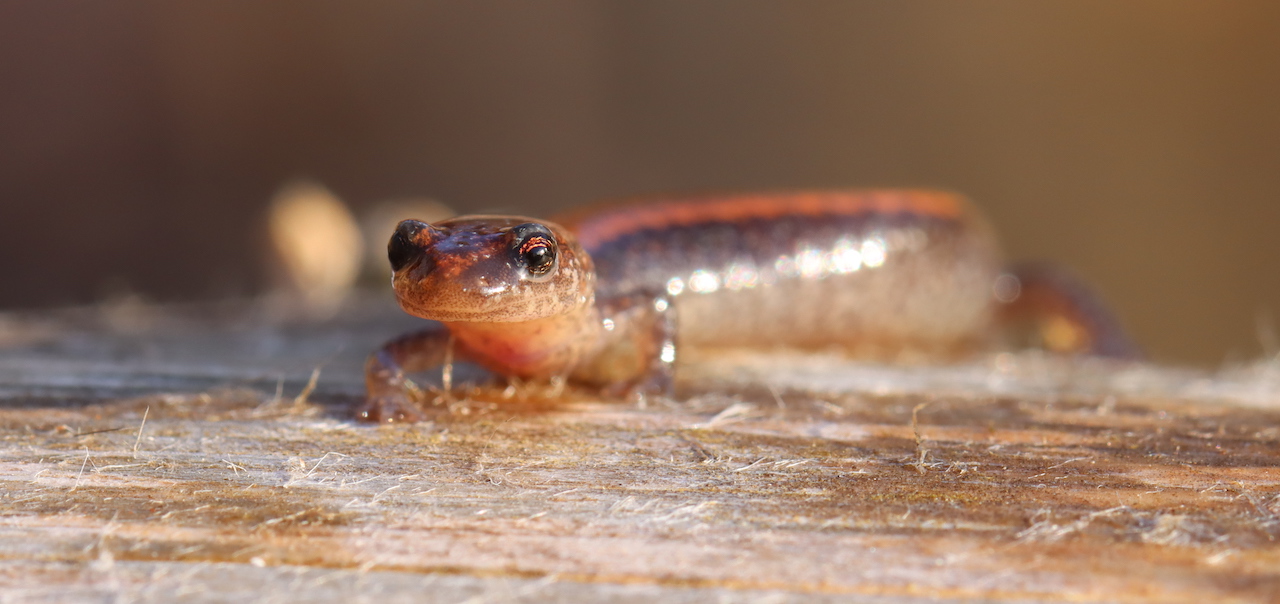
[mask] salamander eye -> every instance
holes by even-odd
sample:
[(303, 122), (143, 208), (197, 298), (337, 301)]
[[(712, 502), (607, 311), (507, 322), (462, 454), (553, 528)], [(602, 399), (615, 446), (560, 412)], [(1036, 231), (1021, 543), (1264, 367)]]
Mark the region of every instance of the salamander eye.
[(515, 254), (517, 262), (533, 277), (546, 277), (556, 268), (558, 252), (555, 237), (545, 226), (535, 223), (529, 223), (512, 228), (512, 232), (515, 236)]

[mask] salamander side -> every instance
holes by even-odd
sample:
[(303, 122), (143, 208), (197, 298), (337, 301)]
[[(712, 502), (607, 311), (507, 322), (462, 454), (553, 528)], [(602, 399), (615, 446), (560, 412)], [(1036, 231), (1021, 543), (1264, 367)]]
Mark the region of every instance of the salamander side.
[[(420, 324), (381, 298), (351, 305), (336, 320), (316, 325), (255, 303), (208, 308), (122, 307), (0, 318), (0, 590), (13, 601), (378, 601), (464, 600), (693, 602), (754, 599), (891, 602), (950, 601), (1274, 601), (1280, 594), (1280, 392), (1268, 363), (1213, 374), (1027, 354), (984, 356), (966, 364), (930, 367), (859, 364), (833, 354), (743, 352), (696, 364), (685, 376), (688, 401), (638, 408), (571, 389), (559, 397), (527, 386), (508, 390), (460, 387), (458, 399), (437, 404), (429, 421), (392, 427), (356, 423), (349, 413), (363, 394), (362, 356), (380, 342)], [(456, 383), (479, 376), (459, 367)]]
[(564, 215), (559, 220), (574, 232), (595, 261), (598, 296), (605, 298), (637, 292), (656, 292), (670, 297), (678, 307), (679, 343), (688, 347), (824, 348), (839, 345), (862, 356), (892, 358), (904, 351), (932, 353), (974, 344), (989, 330), (993, 303), (992, 287), (1003, 266), (992, 232), (963, 197), (938, 190), (846, 190), (650, 199), (596, 206)]

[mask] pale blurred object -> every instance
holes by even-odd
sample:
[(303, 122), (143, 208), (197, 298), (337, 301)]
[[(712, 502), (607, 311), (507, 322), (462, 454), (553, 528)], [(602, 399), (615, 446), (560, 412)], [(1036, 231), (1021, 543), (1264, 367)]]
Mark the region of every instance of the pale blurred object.
[(408, 198), (390, 200), (379, 203), (365, 213), (361, 222), (366, 243), (365, 272), (371, 280), (385, 281), (391, 271), (386, 252), (387, 243), (399, 222), (406, 219), (414, 219), (426, 222), (435, 222), (455, 216), (456, 212), (446, 204), (427, 198)]
[(296, 292), (308, 313), (322, 316), (334, 313), (359, 276), (364, 250), (363, 237), (355, 218), (342, 201), (321, 185), (306, 180), (285, 184), (273, 199), (268, 212), (269, 233), (282, 269), (281, 286)]

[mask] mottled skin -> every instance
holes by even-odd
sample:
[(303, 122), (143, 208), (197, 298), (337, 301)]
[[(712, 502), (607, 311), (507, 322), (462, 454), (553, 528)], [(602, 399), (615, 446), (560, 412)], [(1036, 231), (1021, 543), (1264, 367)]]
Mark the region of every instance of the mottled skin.
[[(474, 362), (500, 375), (535, 380), (566, 378), (618, 391), (669, 392), (677, 351), (726, 347), (839, 347), (856, 356), (892, 360), (944, 357), (992, 344), (992, 320), (1003, 305), (996, 300), (1003, 266), (990, 229), (962, 197), (937, 191), (852, 190), (650, 200), (587, 208), (550, 221), (508, 216), (464, 216), (431, 225), (413, 220), (402, 221), (388, 246), (397, 298), (407, 312), (442, 325), (393, 341), (370, 358), (366, 371), (369, 397), (357, 416), (370, 421), (413, 421), (422, 417), (403, 374), (442, 365), (451, 346), (455, 358)], [(1005, 303), (1017, 297), (1017, 280), (1004, 273)], [(1087, 350), (1090, 337), (1086, 324), (1071, 345)]]
[(402, 308), (411, 314), (440, 321), (452, 333), (460, 355), (501, 374), (529, 378), (567, 374), (581, 357), (592, 354), (599, 345), (596, 335), (600, 322), (594, 294), (595, 277), (591, 259), (563, 229), (551, 223), (542, 223), (553, 238), (558, 252), (552, 268), (544, 275), (533, 275), (516, 262), (514, 227), (537, 222), (528, 218), (500, 216), (477, 216), (447, 220), (434, 225), (405, 220), (397, 232), (413, 251), (412, 259), (397, 269), (392, 282)]
[[(567, 230), (552, 222), (509, 216), (467, 216), (430, 224), (407, 219), (399, 225), (388, 247), (394, 271), (393, 285), (402, 308), (411, 314), (441, 322), (443, 329), (433, 328), (392, 341), (370, 358), (365, 371), (369, 397), (357, 416), (370, 421), (413, 421), (420, 418), (403, 374), (441, 365), (450, 346), (455, 358), (472, 361), (498, 374), (534, 380), (569, 378), (600, 385), (645, 383), (647, 390), (668, 388), (672, 359), (662, 360), (657, 349), (670, 341), (674, 328), (653, 305), (660, 295), (620, 296), (599, 304), (594, 289), (596, 279), (592, 260)], [(521, 243), (528, 243), (530, 226), (540, 229), (531, 234), (546, 237), (555, 256), (545, 273), (535, 274), (521, 261)]]

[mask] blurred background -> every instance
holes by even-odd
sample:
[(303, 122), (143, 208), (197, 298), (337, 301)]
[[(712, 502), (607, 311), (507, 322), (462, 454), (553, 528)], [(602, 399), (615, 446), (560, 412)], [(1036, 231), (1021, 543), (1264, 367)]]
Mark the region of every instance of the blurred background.
[(436, 199), (461, 211), (504, 210), (538, 215), (597, 199), (656, 192), (866, 186), (930, 186), (964, 191), (988, 212), (1013, 259), (1050, 259), (1069, 266), (1100, 288), (1141, 343), (1160, 361), (1211, 366), (1272, 353), (1280, 286), (1280, 4), (1266, 0), (1241, 2), (1076, 0), (952, 2), (884, 1), (368, 2), (1, 2), (0, 22), (0, 310), (88, 304), (128, 295), (161, 302), (256, 294), (271, 286), (268, 208), (281, 187), (300, 178), (321, 184), (360, 215), (391, 199)]

